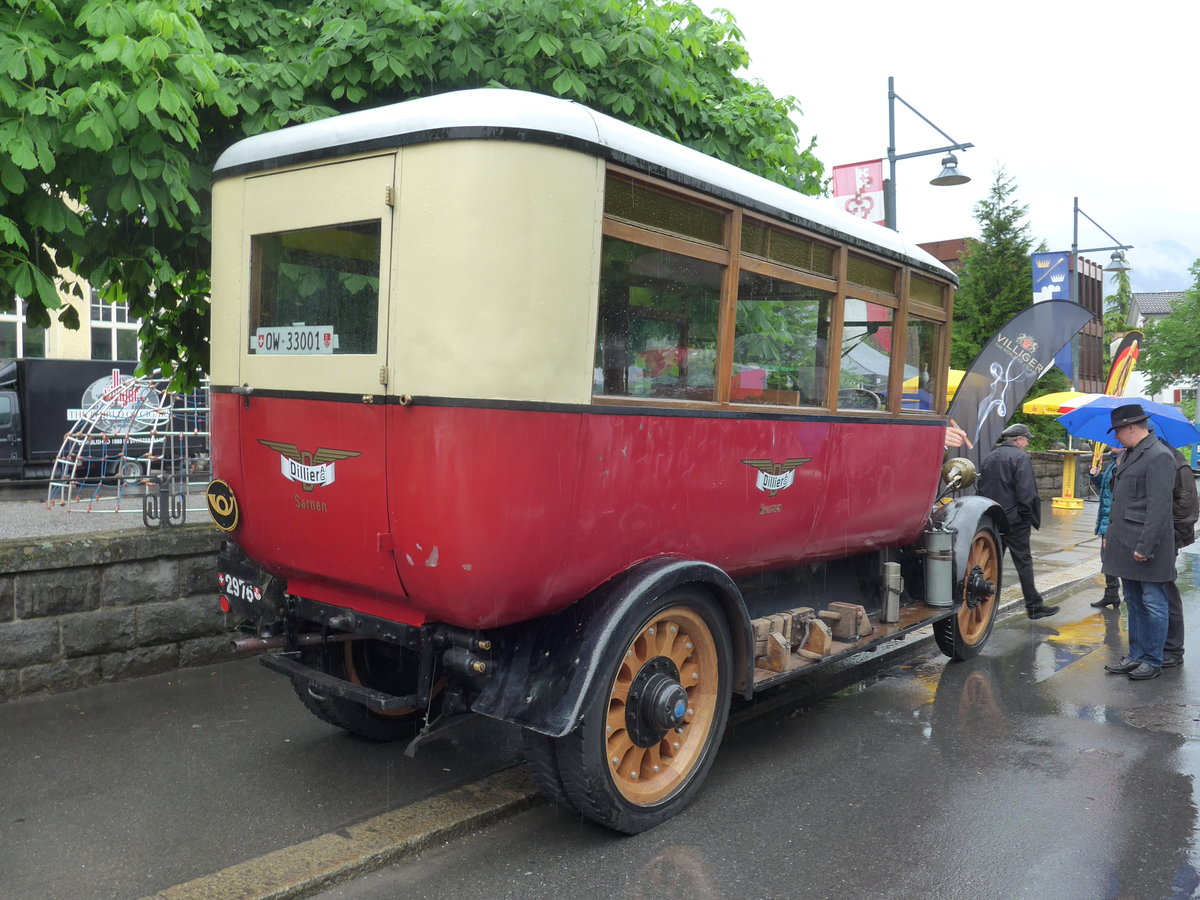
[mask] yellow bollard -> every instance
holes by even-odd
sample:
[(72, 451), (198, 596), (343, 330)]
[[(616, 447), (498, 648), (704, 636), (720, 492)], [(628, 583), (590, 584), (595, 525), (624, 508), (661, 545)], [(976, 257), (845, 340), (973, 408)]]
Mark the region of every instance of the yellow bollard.
[(1076, 459), (1080, 451), (1072, 450), (1054, 450), (1049, 452), (1063, 454), (1063, 480), (1062, 495), (1052, 498), (1051, 503), (1053, 508), (1074, 509), (1082, 509), (1084, 505), (1083, 500), (1075, 497), (1074, 490), (1076, 471)]

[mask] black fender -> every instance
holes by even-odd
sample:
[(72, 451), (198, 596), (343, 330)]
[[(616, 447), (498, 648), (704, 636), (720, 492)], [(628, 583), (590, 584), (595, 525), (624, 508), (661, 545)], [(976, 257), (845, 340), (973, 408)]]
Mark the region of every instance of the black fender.
[[(938, 509), (931, 516), (932, 523), (954, 532), (952, 547), (954, 598), (963, 598), (963, 580), (967, 573), (972, 539), (981, 522), (989, 520), (1000, 535), (1007, 533), (1009, 525), (1002, 507), (992, 499), (979, 495), (970, 495), (956, 498)], [(1000, 550), (1002, 556), (1004, 547), (1001, 542)]]
[(489, 674), (471, 705), (472, 711), (553, 737), (563, 737), (577, 726), (600, 671), (610, 662), (615, 637), (626, 620), (648, 614), (650, 608), (665, 592), (687, 583), (708, 587), (728, 621), (734, 655), (732, 682), (734, 690), (749, 698), (753, 691), (753, 631), (742, 595), (728, 574), (712, 564), (676, 556), (663, 556), (640, 562), (556, 614), (495, 630)]

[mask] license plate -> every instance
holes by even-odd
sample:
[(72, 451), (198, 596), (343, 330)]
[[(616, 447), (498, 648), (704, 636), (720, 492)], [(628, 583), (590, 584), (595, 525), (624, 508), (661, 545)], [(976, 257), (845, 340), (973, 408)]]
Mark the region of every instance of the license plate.
[(259, 570), (226, 557), (218, 556), (218, 582), (223, 600), (222, 607), (227, 604), (233, 613), (247, 619), (257, 619), (263, 612), (263, 590), (260, 584), (263, 575)]
[(249, 351), (256, 354), (277, 355), (292, 355), (331, 354), (338, 346), (338, 337), (331, 326), (311, 326), (301, 323), (290, 326), (259, 327), (250, 337)]

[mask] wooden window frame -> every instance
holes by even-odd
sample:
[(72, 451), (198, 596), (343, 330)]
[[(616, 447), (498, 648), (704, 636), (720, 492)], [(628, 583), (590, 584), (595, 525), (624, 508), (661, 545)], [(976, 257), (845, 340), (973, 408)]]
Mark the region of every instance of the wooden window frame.
[[(818, 410), (848, 417), (909, 416), (941, 416), (945, 409), (945, 377), (941, 374), (948, 365), (954, 294), (953, 284), (942, 281), (943, 307), (936, 307), (910, 297), (912, 267), (798, 228), (656, 177), (610, 163), (604, 175), (622, 177), (724, 214), (723, 246), (604, 214), (601, 226), (601, 234), (653, 249), (687, 256), (724, 266), (718, 315), (714, 400), (706, 401), (596, 394), (591, 399), (595, 405), (660, 407), (803, 414)], [(818, 407), (797, 407), (741, 403), (730, 401), (739, 276), (742, 270), (830, 293), (827, 343), (830, 349), (826, 375), (825, 405)], [(841, 374), (841, 355), (831, 349), (841, 347), (846, 299), (864, 300), (893, 310), (893, 346), (906, 347), (909, 317), (931, 321), (939, 326), (939, 339), (935, 354), (935, 410), (909, 410), (903, 408), (904, 353), (893, 352), (889, 358), (888, 401), (882, 410), (838, 409), (837, 398)], [(830, 248), (833, 254), (832, 275), (827, 276), (741, 252), (741, 228), (745, 218)], [(896, 269), (895, 292), (887, 292), (850, 282), (847, 275), (850, 254)], [(921, 271), (922, 278), (931, 279), (930, 273)]]

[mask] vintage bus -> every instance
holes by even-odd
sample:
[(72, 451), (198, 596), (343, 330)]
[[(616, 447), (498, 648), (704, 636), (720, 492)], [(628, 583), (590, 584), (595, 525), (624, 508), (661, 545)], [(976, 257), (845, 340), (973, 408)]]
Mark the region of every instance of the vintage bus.
[(301, 700), (315, 715), (364, 738), (424, 740), (471, 714), (520, 725), (536, 782), (554, 802), (620, 831), (638, 832), (664, 821), (690, 802), (713, 761), (731, 702), (931, 624), (944, 652), (959, 659), (977, 653), (992, 629), (1001, 570), (1000, 516), (991, 501), (951, 490), (970, 481), (969, 464), (945, 463), (945, 383), (955, 275), (893, 232), (572, 102), (517, 91), (484, 88), (423, 98), (251, 137), (226, 150), (214, 168), (213, 210), (211, 514), (227, 535), (220, 557), (221, 605), (254, 631), (238, 645), (268, 649), (262, 660), (291, 679)]

